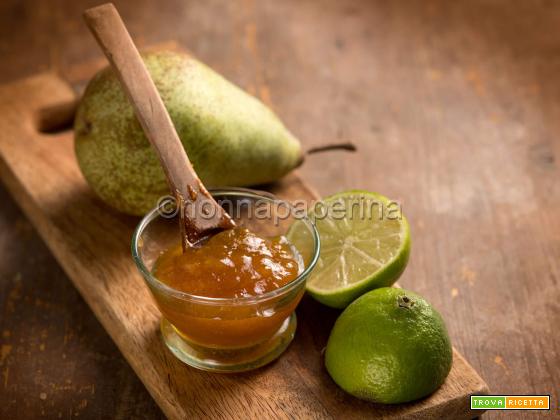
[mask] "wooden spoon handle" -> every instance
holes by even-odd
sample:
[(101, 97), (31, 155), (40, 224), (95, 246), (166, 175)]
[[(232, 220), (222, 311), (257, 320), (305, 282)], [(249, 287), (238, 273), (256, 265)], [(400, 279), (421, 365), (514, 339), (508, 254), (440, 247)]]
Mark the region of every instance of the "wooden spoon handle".
[(235, 225), (229, 216), (210, 195), (195, 172), (182, 145), (172, 122), (154, 83), (119, 14), (113, 4), (109, 3), (84, 11), (84, 17), (86, 22), (116, 73), (132, 105), (138, 119), (148, 139), (156, 150), (166, 175), (171, 192), (175, 197), (180, 208), (182, 230), (188, 243), (192, 244), (205, 235), (209, 230), (231, 228)]

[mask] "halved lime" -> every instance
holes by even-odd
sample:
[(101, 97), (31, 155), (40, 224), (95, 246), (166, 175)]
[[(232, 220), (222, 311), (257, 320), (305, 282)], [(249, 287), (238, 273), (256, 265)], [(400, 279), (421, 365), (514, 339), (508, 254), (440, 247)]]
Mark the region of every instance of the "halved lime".
[[(316, 204), (308, 214), (314, 221), (320, 236), (321, 246), (319, 261), (307, 281), (307, 291), (317, 300), (326, 305), (337, 308), (344, 308), (354, 300), (369, 290), (394, 284), (406, 267), (410, 251), (410, 238), (409, 227), (400, 204), (376, 193), (358, 190), (353, 190), (333, 195)], [(304, 241), (311, 241), (307, 229), (299, 229), (297, 221), (288, 232), (288, 238), (298, 249), (307, 249)]]

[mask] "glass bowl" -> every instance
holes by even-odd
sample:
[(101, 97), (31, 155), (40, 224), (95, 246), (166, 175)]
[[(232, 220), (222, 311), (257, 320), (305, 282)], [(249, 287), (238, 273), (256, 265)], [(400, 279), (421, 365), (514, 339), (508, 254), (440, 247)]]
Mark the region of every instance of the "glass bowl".
[(210, 190), (214, 198), (232, 217), (239, 226), (245, 227), (262, 237), (273, 237), (286, 234), (297, 219), (298, 233), (312, 238), (297, 246), (307, 248), (298, 250), (303, 262), (299, 275), (286, 285), (258, 296), (235, 298), (215, 298), (193, 295), (172, 288), (157, 279), (152, 272), (156, 260), (166, 250), (180, 243), (178, 215), (173, 206), (158, 206), (146, 215), (135, 230), (132, 240), (132, 255), (138, 269), (143, 276), (162, 314), (161, 331), (165, 343), (175, 356), (187, 364), (200, 369), (221, 372), (233, 372), (254, 369), (273, 361), (284, 351), (293, 339), (296, 328), (296, 316), (294, 311), (304, 293), (306, 279), (316, 264), (320, 248), (319, 236), (312, 222), (288, 203), (275, 197), (270, 193), (237, 188)]

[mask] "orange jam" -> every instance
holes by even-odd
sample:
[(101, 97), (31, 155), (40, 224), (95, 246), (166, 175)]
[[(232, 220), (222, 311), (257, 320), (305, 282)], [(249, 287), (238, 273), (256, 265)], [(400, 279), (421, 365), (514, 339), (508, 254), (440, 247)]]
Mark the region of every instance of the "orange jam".
[(223, 231), (213, 236), (201, 246), (189, 248), (184, 253), (180, 245), (163, 253), (157, 261), (154, 273), (158, 279), (174, 289), (198, 296), (217, 298), (237, 298), (257, 296), (282, 287), (297, 277), (300, 267), (290, 243), (283, 237), (268, 239), (261, 238), (245, 228), (236, 228)]
[[(208, 304), (166, 297), (163, 293), (154, 291), (157, 302), (164, 316), (184, 338), (194, 344), (217, 348), (240, 348), (260, 343), (272, 337), (294, 310), (303, 293), (303, 288), (296, 291), (294, 296), (259, 300), (259, 296), (280, 288), (294, 280), (304, 268), (298, 253), (285, 237), (263, 238), (244, 228), (239, 227), (218, 233), (199, 246), (190, 248), (183, 252), (180, 244), (163, 252), (156, 262), (154, 269), (155, 277), (172, 288), (191, 295), (210, 298), (228, 298), (233, 300), (217, 304)], [(238, 299), (255, 297), (256, 299), (248, 303)]]

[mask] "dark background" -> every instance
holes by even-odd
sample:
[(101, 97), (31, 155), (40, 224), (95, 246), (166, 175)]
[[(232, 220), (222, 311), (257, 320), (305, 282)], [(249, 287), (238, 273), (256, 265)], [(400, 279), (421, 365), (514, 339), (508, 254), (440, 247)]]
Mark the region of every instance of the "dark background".
[[(497, 394), (552, 394), (553, 415), (558, 414), (560, 295), (560, 173), (558, 165), (560, 122), (560, 1), (476, 1), (339, 1), (287, 0), (185, 1), (115, 1), (138, 46), (174, 39), (208, 64), (271, 106), (308, 148), (333, 141), (353, 140), (360, 148), (357, 154), (326, 154), (309, 158), (301, 173), (323, 195), (351, 188), (367, 188), (403, 201), (413, 234), (413, 256), (400, 284), (426, 296), (443, 313), (455, 345)], [(160, 418), (160, 411), (6, 191), (0, 185), (0, 418)], [(82, 21), (81, 10), (101, 2), (67, 0), (39, 1), (2, 0), (0, 7), (0, 83), (44, 71), (56, 71), (72, 79), (81, 63), (102, 56)], [(511, 417), (512, 412), (491, 412), (486, 417)], [(518, 417), (530, 417), (531, 412), (515, 412)]]

